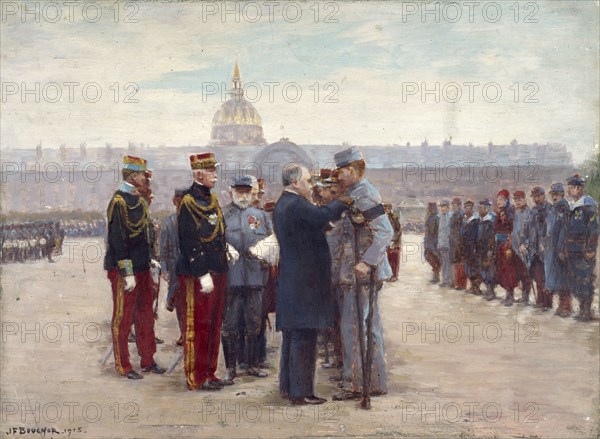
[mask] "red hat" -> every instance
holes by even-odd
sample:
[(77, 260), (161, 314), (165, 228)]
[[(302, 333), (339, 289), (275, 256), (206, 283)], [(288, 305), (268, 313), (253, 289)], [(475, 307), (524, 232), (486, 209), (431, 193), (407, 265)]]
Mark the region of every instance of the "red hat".
[(508, 190), (504, 189), (502, 189), (497, 193), (496, 197), (501, 196), (502, 196), (507, 199), (508, 199), (510, 194), (509, 194)]
[(453, 198), (451, 203), (454, 204), (461, 205), (462, 203), (462, 201), (460, 197), (455, 197)]
[(513, 197), (516, 199), (517, 198), (525, 198), (525, 194), (524, 191), (520, 190), (518, 190), (513, 193)]
[(190, 155), (190, 162), (192, 170), (205, 169), (215, 168), (218, 164), (215, 157), (214, 153), (203, 153), (199, 154), (194, 154)]

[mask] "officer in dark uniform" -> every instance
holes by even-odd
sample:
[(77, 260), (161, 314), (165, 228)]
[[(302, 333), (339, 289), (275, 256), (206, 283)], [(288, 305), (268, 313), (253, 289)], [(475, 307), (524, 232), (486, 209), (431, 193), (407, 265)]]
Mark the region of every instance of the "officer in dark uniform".
[(217, 162), (213, 153), (204, 153), (190, 156), (194, 182), (184, 195), (178, 210), (178, 230), (180, 253), (177, 263), (176, 270), (183, 293), (183, 305), (186, 317), (183, 325), (184, 339), (184, 368), (188, 390), (221, 390), (224, 383), (215, 376), (218, 359), (223, 308), (225, 299), (228, 267), (226, 252), (225, 231), (225, 224), (217, 196), (211, 192), (217, 181), (216, 166)]
[(567, 179), (567, 192), (571, 199), (570, 208), (566, 229), (566, 247), (569, 275), (569, 284), (572, 292), (579, 302), (579, 314), (576, 318), (582, 321), (589, 321), (594, 319), (591, 309), (594, 293), (596, 254), (598, 243), (598, 204), (592, 197), (584, 194), (585, 179), (577, 174)]
[(232, 202), (223, 208), (223, 215), (227, 229), (226, 234), (227, 243), (239, 254), (239, 258), (231, 264), (227, 276), (227, 295), (223, 318), (222, 340), (227, 372), (222, 381), (233, 383), (236, 373), (237, 349), (240, 317), (244, 318), (244, 337), (245, 357), (248, 375), (264, 378), (268, 374), (259, 368), (259, 335), (263, 319), (263, 296), (269, 273), (268, 266), (249, 254), (250, 248), (273, 233), (270, 215), (265, 211), (252, 206), (252, 194), (253, 182), (250, 176), (241, 176), (233, 179), (231, 183), (231, 192)]
[(112, 333), (116, 371), (130, 379), (141, 379), (142, 375), (133, 370), (129, 360), (128, 337), (133, 322), (137, 334), (136, 341), (138, 352), (141, 357), (141, 367), (143, 371), (161, 374), (166, 371), (156, 364), (153, 358), (156, 349), (152, 303), (150, 266), (157, 261), (151, 261), (150, 252), (150, 223), (148, 215), (148, 206), (137, 190), (145, 184), (146, 159), (129, 156), (125, 156), (123, 162), (123, 182), (110, 201), (107, 212), (108, 226), (107, 247), (104, 264), (108, 277), (111, 282), (113, 298)]

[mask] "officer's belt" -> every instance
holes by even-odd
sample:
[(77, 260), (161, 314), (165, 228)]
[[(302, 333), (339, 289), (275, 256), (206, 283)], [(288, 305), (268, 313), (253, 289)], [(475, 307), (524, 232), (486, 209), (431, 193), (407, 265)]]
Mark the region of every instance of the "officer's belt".
[(368, 221), (371, 221), (380, 216), (386, 213), (382, 204), (379, 204), (363, 212), (362, 213), (363, 217)]

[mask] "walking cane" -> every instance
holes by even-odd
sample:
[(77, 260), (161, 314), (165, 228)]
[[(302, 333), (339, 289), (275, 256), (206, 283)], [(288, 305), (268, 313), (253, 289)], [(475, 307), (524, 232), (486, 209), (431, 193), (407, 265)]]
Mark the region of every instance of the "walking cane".
[[(363, 318), (363, 310), (361, 306), (360, 295), (360, 277), (355, 273), (355, 282), (356, 286), (355, 291), (356, 311), (358, 319), (358, 336), (361, 362), (361, 366), (363, 378), (363, 393), (360, 406), (361, 408), (366, 409), (370, 408), (370, 396), (367, 387), (367, 374), (365, 358), (365, 342), (363, 330), (364, 325)], [(360, 231), (358, 225), (354, 224), (354, 239), (355, 266), (360, 262), (360, 252), (359, 247)]]
[(373, 267), (370, 274), (369, 303), (366, 326), (367, 326), (366, 331), (366, 378), (364, 378), (363, 387), (363, 397), (361, 401), (361, 408), (367, 409), (371, 408), (370, 400), (371, 378), (373, 347), (373, 336), (372, 331), (374, 299), (375, 299), (375, 268)]

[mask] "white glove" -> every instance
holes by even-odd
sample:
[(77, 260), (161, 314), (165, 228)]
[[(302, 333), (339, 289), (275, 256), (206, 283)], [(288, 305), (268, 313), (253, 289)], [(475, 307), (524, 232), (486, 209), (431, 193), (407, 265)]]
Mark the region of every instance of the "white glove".
[(205, 294), (209, 294), (213, 292), (214, 286), (213, 281), (211, 276), (210, 273), (208, 273), (198, 278), (201, 285), (201, 292)]
[(253, 256), (264, 261), (270, 265), (274, 265), (278, 264), (279, 260), (279, 246), (276, 238), (274, 234), (272, 234), (249, 248), (249, 253)]
[(156, 260), (155, 259), (151, 259), (150, 264), (151, 267), (155, 269), (159, 269), (161, 267), (160, 263)]
[(231, 245), (227, 242), (227, 258), (230, 265), (234, 265), (239, 259), (240, 256), (238, 251)]
[(126, 276), (125, 277), (125, 284), (124, 288), (125, 292), (129, 292), (133, 290), (136, 286), (136, 282), (135, 277), (134, 275), (128, 275)]

